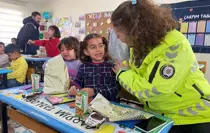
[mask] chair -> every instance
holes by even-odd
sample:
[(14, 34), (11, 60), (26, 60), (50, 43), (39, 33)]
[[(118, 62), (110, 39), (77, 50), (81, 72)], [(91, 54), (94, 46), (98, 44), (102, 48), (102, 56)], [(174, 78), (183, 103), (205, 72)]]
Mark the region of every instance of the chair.
[(205, 75), (206, 72), (207, 62), (205, 61), (198, 61), (200, 71), (201, 70)]

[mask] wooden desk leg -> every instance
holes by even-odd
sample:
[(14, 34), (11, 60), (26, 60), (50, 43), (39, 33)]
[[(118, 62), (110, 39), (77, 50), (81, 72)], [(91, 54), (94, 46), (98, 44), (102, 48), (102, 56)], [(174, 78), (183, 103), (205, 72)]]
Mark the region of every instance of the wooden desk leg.
[(37, 133), (58, 133), (58, 131), (57, 131), (52, 128), (51, 128), (48, 126), (33, 119), (28, 116), (27, 116), (20, 112), (14, 109), (10, 108), (8, 108), (8, 115), (13, 121), (14, 119), (14, 121), (19, 123), (25, 127), (34, 131)]
[(8, 133), (7, 119), (7, 105), (3, 103), (0, 103), (1, 115), (1, 120), (2, 124), (1, 122), (2, 126), (2, 133)]
[(7, 74), (3, 74), (3, 88), (6, 89), (7, 87)]

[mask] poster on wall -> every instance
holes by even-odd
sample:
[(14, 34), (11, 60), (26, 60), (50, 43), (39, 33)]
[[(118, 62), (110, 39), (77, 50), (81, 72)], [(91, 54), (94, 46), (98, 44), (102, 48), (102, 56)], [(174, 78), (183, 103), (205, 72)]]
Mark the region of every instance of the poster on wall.
[(70, 17), (59, 17), (61, 18), (56, 18), (55, 23), (56, 27), (57, 25), (61, 33), (61, 38), (67, 37), (72, 35), (72, 18)]
[(81, 41), (84, 39), (85, 35), (85, 29), (86, 31), (85, 26), (85, 15), (81, 15), (77, 18), (79, 19), (75, 22), (75, 29), (76, 33), (75, 31), (75, 38), (76, 36), (78, 40)]
[(108, 40), (108, 36), (112, 28), (111, 19), (112, 12), (111, 11), (109, 12), (104, 12), (94, 13), (86, 14), (86, 34), (95, 33), (102, 35), (102, 36), (107, 38)]
[(199, 7), (199, 6), (197, 7), (179, 8), (176, 9), (176, 8), (172, 10), (174, 15), (180, 24), (180, 29), (179, 29), (188, 39), (191, 45), (196, 46), (210, 46), (210, 10), (209, 6), (203, 6)]

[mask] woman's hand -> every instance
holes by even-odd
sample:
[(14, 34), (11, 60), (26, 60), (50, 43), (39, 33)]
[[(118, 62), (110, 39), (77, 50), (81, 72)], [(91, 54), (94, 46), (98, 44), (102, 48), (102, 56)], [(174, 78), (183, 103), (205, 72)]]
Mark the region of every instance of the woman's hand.
[(77, 92), (78, 92), (76, 86), (72, 86), (72, 88), (71, 86), (68, 92), (71, 96), (76, 96)]
[(122, 61), (118, 61), (120, 60), (116, 61), (114, 68), (112, 69), (117, 75), (118, 72), (121, 68), (126, 69), (128, 69), (128, 61), (125, 62), (127, 63), (122, 63)]
[(88, 97), (91, 97), (95, 95), (94, 90), (93, 88), (85, 88), (80, 91), (84, 91), (88, 93)]
[(26, 43), (30, 44), (34, 44), (36, 42), (32, 40), (28, 40), (28, 42)]

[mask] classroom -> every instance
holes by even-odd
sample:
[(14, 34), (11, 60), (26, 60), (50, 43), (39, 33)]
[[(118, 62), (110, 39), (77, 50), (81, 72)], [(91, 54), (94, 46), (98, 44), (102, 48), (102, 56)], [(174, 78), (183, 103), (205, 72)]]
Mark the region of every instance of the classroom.
[(76, 0), (0, 0), (0, 133), (7, 133), (210, 133), (210, 128), (210, 7), (210, 0)]

